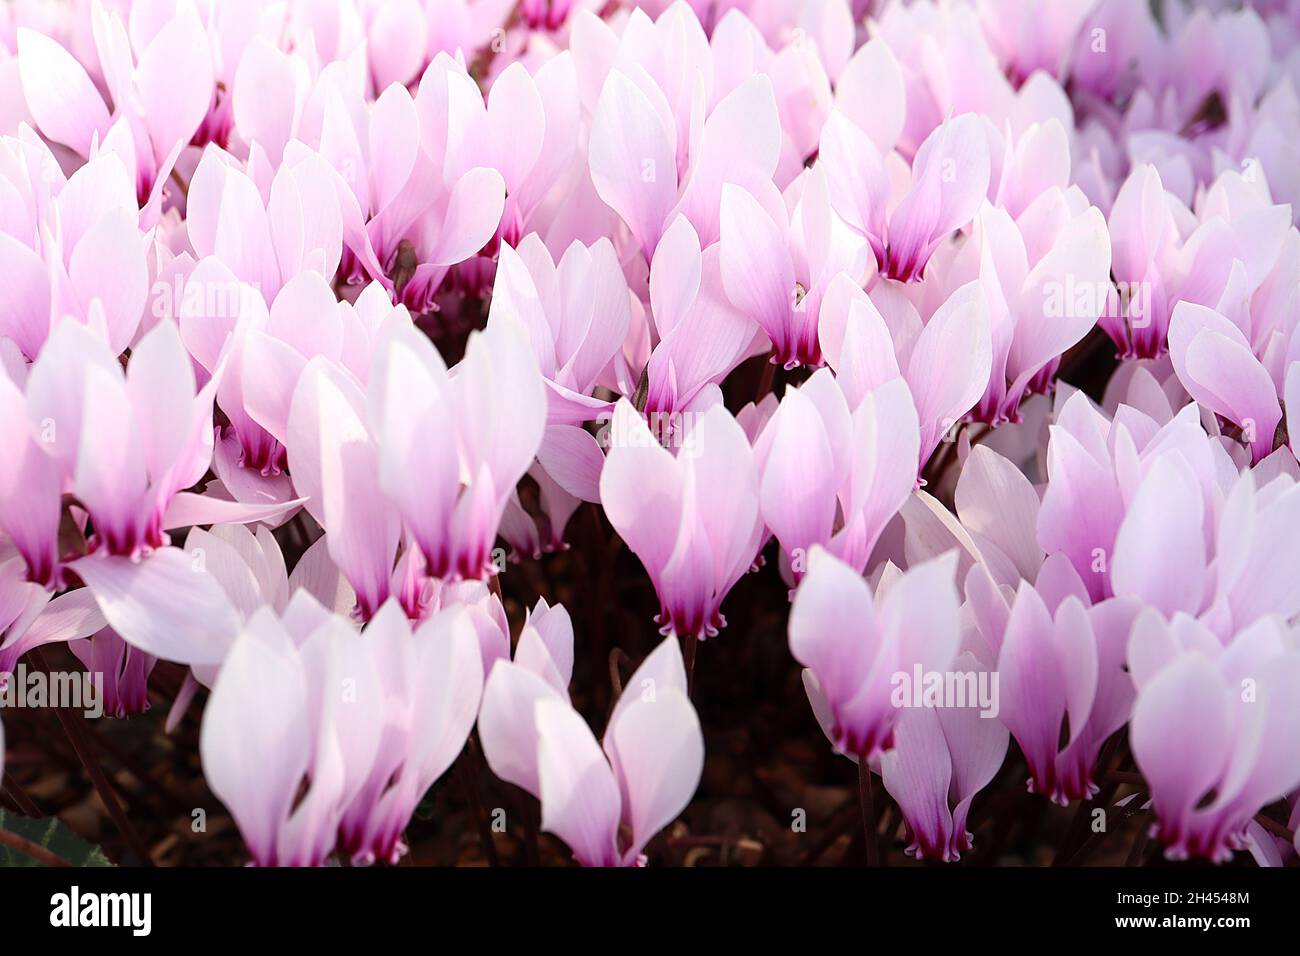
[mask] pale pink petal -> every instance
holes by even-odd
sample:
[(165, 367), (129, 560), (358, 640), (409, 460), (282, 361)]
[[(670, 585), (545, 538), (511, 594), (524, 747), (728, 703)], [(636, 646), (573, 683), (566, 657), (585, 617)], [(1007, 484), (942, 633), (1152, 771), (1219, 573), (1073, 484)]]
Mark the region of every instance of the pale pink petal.
[(186, 664), (220, 664), (239, 630), (240, 619), (215, 578), (202, 568), (202, 563), (178, 548), (163, 548), (140, 560), (106, 555), (93, 555), (76, 560), (70, 566), (92, 591), (106, 620), (123, 639), (153, 656)]
[(883, 155), (895, 146), (903, 130), (906, 105), (903, 73), (893, 53), (882, 38), (873, 38), (858, 48), (849, 61), (836, 84), (835, 107), (863, 130)]
[(864, 579), (853, 569), (819, 548), (813, 548), (809, 556), (808, 571), (795, 594), (790, 615), (789, 638), (792, 655), (814, 673), (826, 697), (833, 701), (849, 700), (856, 693), (876, 651), (875, 612), (870, 591)]
[(298, 561), (288, 579), (288, 591), (292, 595), (301, 589), (314, 598), (327, 611), (341, 615), (349, 614), (356, 603), (356, 594), (330, 558), (327, 539), (321, 537), (305, 551)]
[(675, 460), (670, 452), (660, 446), (639, 414), (623, 399), (616, 407), (610, 433), (611, 443), (600, 478), (600, 499), (606, 515), (613, 527), (653, 575), (667, 564), (677, 537), (677, 524), (664, 518), (678, 513), (681, 499), (681, 477)]
[[(413, 636), (417, 648), (414, 657), (414, 672), (408, 677), (414, 690), (412, 721), (414, 731), (409, 754), (410, 770), (416, 777), (416, 800), (445, 772), (464, 747), (479, 710), (484, 679), (477, 635), (466, 610), (458, 605), (441, 611), (421, 626)], [(396, 611), (395, 603), (386, 605)]]
[(1275, 430), (1283, 415), (1271, 377), (1252, 351), (1245, 337), (1237, 327), (1218, 313), (1189, 302), (1179, 302), (1174, 310), (1168, 333), (1171, 359), (1181, 382), (1194, 399), (1216, 413), (1241, 426), (1257, 461), (1272, 451)]
[(953, 836), (953, 822), (948, 802), (948, 795), (952, 777), (952, 763), (937, 710), (926, 706), (902, 710), (894, 732), (894, 748), (883, 754), (880, 763), (884, 787), (898, 803), (912, 836), (907, 852), (920, 858), (951, 860), (949, 846)]
[(142, 315), (148, 295), (148, 273), (144, 249), (136, 226), (134, 213), (118, 210), (104, 217), (87, 231), (72, 253), (68, 273), (74, 289), (84, 308), (88, 309), (92, 299), (98, 298), (103, 306), (109, 329), (109, 346), (115, 353), (124, 350), (134, 335)]
[(632, 828), (633, 840), (623, 856), (626, 861), (634, 861), (651, 837), (678, 816), (691, 800), (698, 785), (704, 764), (704, 743), (698, 718), (688, 698), (679, 690), (661, 689), (651, 697), (640, 696), (620, 712), (608, 731), (620, 756), (621, 788), (626, 800), (624, 813)]
[(436, 265), (449, 265), (461, 262), (480, 250), (491, 238), (500, 223), (505, 198), (503, 180), (497, 171), (482, 166), (470, 170), (456, 182), (448, 199), (437, 246), (430, 255), (429, 261)]
[(550, 477), (565, 490), (581, 500), (596, 502), (600, 501), (600, 482), (605, 460), (597, 440), (585, 429), (569, 425), (551, 425), (546, 428), (542, 443), (537, 452), (537, 459)]
[(791, 314), (795, 293), (795, 276), (782, 225), (773, 221), (756, 199), (741, 187), (726, 183), (722, 189), (721, 212), (721, 278), (728, 298), (735, 307), (756, 321), (772, 339), (779, 359), (783, 362), (789, 358), (791, 348)]
[(592, 180), (600, 197), (623, 218), (648, 258), (658, 243), (677, 193), (675, 130), (667, 126), (645, 93), (622, 72), (612, 71), (607, 78), (593, 117), (589, 145), (589, 158)]
[(969, 284), (956, 292), (940, 307), (926, 325), (912, 351), (906, 374), (922, 428), (921, 459), (925, 460), (947, 430), (977, 403), (988, 383), (992, 358), (987, 312), (976, 284)]
[(955, 494), (956, 511), (967, 529), (992, 541), (1012, 560), (1023, 578), (1032, 580), (1044, 558), (1036, 539), (1039, 499), (1028, 479), (1009, 461), (982, 444), (974, 448), (961, 471)]
[(278, 161), (286, 144), (292, 137), (301, 107), (299, 102), (300, 90), (306, 86), (307, 79), (300, 60), (279, 50), (263, 36), (253, 35), (240, 57), (233, 81), (232, 103), (235, 126), (244, 140), (260, 144), (272, 161)]
[(1155, 675), (1140, 691), (1128, 732), (1136, 764), (1150, 785), (1153, 806), (1171, 832), (1180, 834), (1203, 797), (1219, 782), (1231, 756), (1234, 722), (1232, 692), (1210, 661), (1197, 654), (1186, 654)]
[(542, 811), (541, 828), (563, 839), (581, 864), (588, 866), (610, 866), (619, 863), (616, 840), (621, 811), (619, 789), (599, 744), (582, 718), (566, 704), (552, 697), (536, 701), (535, 716), (538, 740), (538, 776)]
[(50, 281), (45, 266), (40, 257), (27, 246), (0, 230), (0, 336), (14, 340), (28, 359), (35, 359), (50, 332)]
[(177, 144), (187, 145), (212, 105), (214, 96), (214, 78), (208, 33), (193, 7), (181, 7), (178, 13), (152, 39), (142, 53), (136, 67), (135, 82), (145, 122), (149, 130), (156, 163), (162, 163)]
[(109, 128), (108, 110), (83, 67), (57, 41), (34, 30), (23, 28), (17, 34), (19, 72), (28, 106), (42, 132), (51, 140), (62, 143), (83, 156), (89, 156), (91, 142), (96, 134), (103, 136)]
[(1062, 719), (1065, 711), (1066, 680), (1056, 656), (1055, 625), (1041, 599), (1028, 583), (1022, 583), (1011, 610), (998, 660), (1000, 699), (1000, 718), (1016, 738), (1025, 755), (1037, 791), (1050, 797), (1055, 783), (1055, 764)]
[(278, 835), (291, 810), (309, 758), (309, 729), (304, 718), (309, 703), (303, 669), (286, 634), (269, 612), (262, 613), (235, 643), (217, 678), (205, 709), (200, 738), (200, 750), (206, 781), (231, 812), (256, 863), (275, 864)]
[(780, 541), (785, 551), (805, 567), (808, 549), (815, 544), (827, 544), (837, 510), (834, 461), (830, 442), (816, 406), (797, 389), (790, 389), (767, 427), (770, 437), (763, 469), (760, 495), (764, 521)]
[(1154, 462), (1134, 497), (1116, 537), (1111, 568), (1111, 582), (1116, 595), (1131, 594), (1151, 603), (1168, 616), (1180, 610), (1195, 614), (1202, 609), (1206, 576), (1206, 545), (1202, 526), (1203, 500), (1201, 487), (1187, 462), (1179, 455), (1169, 451)]

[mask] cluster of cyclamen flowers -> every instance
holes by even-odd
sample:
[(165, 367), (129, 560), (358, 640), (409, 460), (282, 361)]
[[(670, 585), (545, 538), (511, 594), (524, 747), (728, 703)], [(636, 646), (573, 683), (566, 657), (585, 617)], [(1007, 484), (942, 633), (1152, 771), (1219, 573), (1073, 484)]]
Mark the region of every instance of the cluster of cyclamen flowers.
[[(173, 717), (204, 687), (203, 770), (260, 865), (398, 859), (410, 814), (475, 731), (493, 773), (539, 798), (543, 823), (586, 865), (633, 864), (695, 794), (705, 750), (678, 641), (717, 639), (725, 656), (727, 594), (766, 554), (790, 586), (789, 649), (831, 746), (884, 778), (920, 857), (951, 861), (972, 847), (966, 816), (1016, 746), (1034, 794), (1065, 804), (1097, 793), (1099, 753), (1123, 730), (1166, 855), (1294, 862), (1296, 848), (1254, 818), (1282, 799), (1300, 824), (1300, 467), (1287, 422), (1300, 390), (1300, 2), (1197, 3), (1120, 0), (701, 0), (628, 4), (557, 0), (376, 0), (48, 4), (0, 6), (0, 673), (39, 645), (60, 640), (108, 677), (109, 713), (139, 713), (156, 659), (191, 668)], [(594, 501), (654, 583), (663, 634), (596, 738), (568, 695), (582, 640), (563, 607), (538, 604), (515, 639), (492, 582), (504, 548), (525, 562), (567, 545), (570, 516)], [(997, 715), (968, 706), (897, 707), (893, 675), (917, 671), (998, 676)], [(767, 356), (780, 387), (730, 409), (722, 387), (745, 360)], [(1102, 396), (1069, 386), (1070, 358), (1099, 344), (1120, 361)], [(427, 330), (483, 303), (463, 357), (441, 355)], [(303, 515), (317, 537), (290, 571), (273, 530)]]

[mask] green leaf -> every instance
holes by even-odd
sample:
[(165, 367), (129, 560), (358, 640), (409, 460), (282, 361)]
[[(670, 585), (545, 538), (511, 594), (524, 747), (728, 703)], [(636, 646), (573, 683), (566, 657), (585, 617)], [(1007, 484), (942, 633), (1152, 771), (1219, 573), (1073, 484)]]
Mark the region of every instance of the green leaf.
[[(91, 844), (80, 837), (56, 817), (32, 818), (16, 816), (0, 808), (0, 829), (4, 829), (42, 847), (71, 864), (86, 867), (108, 867), (113, 866), (98, 845)], [(0, 867), (33, 867), (42, 865), (27, 855), (0, 844)]]

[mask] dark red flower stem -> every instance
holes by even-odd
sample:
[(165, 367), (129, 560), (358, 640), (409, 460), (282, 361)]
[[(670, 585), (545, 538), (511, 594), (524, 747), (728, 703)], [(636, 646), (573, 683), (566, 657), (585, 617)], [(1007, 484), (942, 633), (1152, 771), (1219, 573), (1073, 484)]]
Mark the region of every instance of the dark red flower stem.
[(692, 636), (686, 636), (684, 640), (683, 656), (687, 680), (688, 697), (693, 698), (694, 674), (699, 638)]
[(866, 755), (861, 755), (858, 760), (859, 778), (859, 794), (863, 819), (866, 866), (876, 867), (881, 865), (878, 843), (876, 818), (872, 793), (871, 771)]
[(0, 829), (0, 845), (6, 846), (26, 855), (46, 866), (55, 867), (71, 867), (72, 864), (43, 847), (7, 830)]
[[(55, 713), (77, 756), (81, 762), (115, 826), (129, 847), (142, 862), (149, 866), (155, 866), (150, 850), (128, 819), (118, 799), (114, 788), (91, 753), (85, 730), (81, 722), (85, 719), (80, 713), (70, 712), (64, 708), (56, 708)], [(33, 649), (31, 653), (33, 660), (41, 670), (48, 673), (48, 669), (40, 649)]]

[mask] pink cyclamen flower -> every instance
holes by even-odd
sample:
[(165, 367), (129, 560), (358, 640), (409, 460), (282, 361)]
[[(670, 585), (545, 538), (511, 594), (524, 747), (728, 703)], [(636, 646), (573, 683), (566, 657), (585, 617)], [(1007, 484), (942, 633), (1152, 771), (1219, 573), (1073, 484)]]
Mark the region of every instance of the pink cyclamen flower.
[(128, 167), (139, 203), (157, 209), (163, 185), (183, 148), (191, 141), (214, 102), (214, 77), (210, 38), (194, 4), (187, 2), (179, 5), (171, 18), (145, 37), (128, 31), (119, 14), (98, 3), (92, 6), (94, 44), (113, 107), (112, 114), (82, 65), (53, 38), (22, 28), (18, 37), (20, 76), (30, 112), (47, 139), (63, 144), (81, 156), (91, 157), (93, 144), (118, 155)]
[(792, 566), (796, 581), (806, 569), (810, 547), (821, 544), (856, 569), (864, 572), (879, 536), (915, 488), (919, 433), (915, 410), (905, 382), (896, 377), (867, 393), (851, 412), (842, 390), (827, 370), (819, 370), (800, 389), (789, 388), (754, 445), (760, 476), (760, 501), (764, 523), (777, 537)]
[[(1094, 764), (1105, 740), (1128, 720), (1134, 694), (1132, 682), (1124, 668), (1124, 654), (1130, 628), (1142, 604), (1130, 598), (1116, 598), (1089, 608), (1072, 595), (1060, 604), (1053, 616), (1031, 585), (1023, 582), (1011, 605), (1005, 632), (997, 649), (1001, 696), (1001, 719), (1016, 738), (1030, 768), (1029, 790), (1063, 804), (1075, 799), (1089, 799), (1096, 791)], [(1068, 737), (1061, 744), (1063, 723), (1068, 727)]]
[(86, 639), (71, 642), (70, 648), (96, 681), (96, 692), (100, 694), (99, 703), (104, 715), (111, 717), (122, 717), (146, 712), (151, 706), (148, 693), (148, 681), (157, 659), (129, 645), (110, 628), (105, 628)]
[(405, 850), (400, 835), (423, 793), (453, 762), (474, 723), (482, 686), (481, 663), (472, 625), (462, 611), (453, 608), (434, 617), (413, 634), (402, 610), (390, 602), (360, 635), (343, 619), (326, 614), (311, 621), (281, 621), (269, 609), (257, 612), (231, 647), (205, 710), (200, 745), (206, 779), (236, 819), (255, 865), (322, 865), (337, 849), (356, 860), (395, 862)]
[[(478, 637), (482, 659), (484, 678), (490, 673), (494, 662), (499, 659), (509, 659), (511, 651), (510, 626), (504, 607), (500, 599), (485, 582), (474, 580), (446, 582), (420, 577), (422, 590), (430, 593), (422, 595), (422, 601), (413, 608), (405, 595), (401, 595), (403, 607), (412, 621), (421, 620), (449, 606), (458, 606), (466, 611)], [(544, 614), (545, 602), (539, 598), (539, 604), (532, 613)]]
[(400, 86), (390, 87), (390, 98), (403, 109), (392, 112), (383, 130), (370, 127), (371, 162), (385, 179), (383, 189), (371, 195), (367, 233), (386, 275), (393, 277), (394, 298), (420, 313), (435, 308), (434, 296), (451, 267), (475, 255), (494, 237), (500, 225), (505, 201), (505, 182), (501, 171), (456, 155), (467, 147), (471, 117), (482, 108), (483, 96), (463, 65), (440, 53), (426, 70), (413, 103)]
[(669, 635), (632, 675), (610, 716), (602, 742), (598, 742), (583, 719), (568, 702), (567, 677), (557, 671), (548, 653), (540, 647), (533, 661), (497, 662), (485, 688), (480, 724), (485, 756), (496, 775), (527, 790), (542, 802), (542, 828), (565, 840), (582, 866), (644, 866), (643, 850), (651, 838), (680, 814), (695, 792), (703, 767), (704, 750), (699, 721), (686, 693), (686, 676), (677, 638)]
[(205, 150), (191, 179), (187, 205), (186, 234), (198, 260), (214, 256), (240, 280), (259, 292), (269, 308), (282, 288), (304, 271), (316, 272), (330, 281), (339, 267), (343, 247), (345, 226), (334, 183), (321, 156), (304, 148), (277, 168), (264, 191), (253, 178), (257, 171), (245, 169), (229, 154), (210, 144)]
[[(333, 73), (322, 76), (308, 110), (299, 105), (301, 78), (279, 64), (284, 55), (264, 48), (269, 82), (287, 107), (274, 110), (249, 110), (256, 125), (249, 132), (284, 144), (286, 160), (319, 151), (330, 172), (325, 178), (340, 208), (346, 252), (342, 259), (342, 273), (350, 284), (381, 280), (396, 300), (421, 313), (435, 307), (434, 297), (452, 265), (474, 256), (498, 230), (505, 196), (503, 179), (498, 170), (461, 161), (474, 105), (482, 111), (482, 95), (462, 64), (440, 53), (424, 72), (415, 97), (402, 84), (389, 85), (372, 103), (358, 90)], [(262, 90), (254, 83), (247, 94), (256, 98)]]
[(358, 613), (364, 620), (372, 616), (391, 594), (395, 557), (401, 528), (398, 510), (379, 490), (379, 446), (367, 423), (366, 397), (358, 383), (343, 370), (319, 356), (307, 363), (296, 386), (287, 420), (288, 458), (295, 487), (307, 500), (306, 507), (327, 531), (325, 539), (332, 557), (356, 592)]
[(492, 552), (499, 522), (514, 488), (532, 462), (545, 432), (546, 401), (543, 380), (521, 323), (503, 314), (470, 339), (464, 360), (449, 372), (432, 343), (413, 328), (396, 329), (376, 355), (369, 382), (370, 419), (379, 447), (377, 479), (420, 550), (429, 576), (480, 578), (492, 570)]
[(753, 75), (717, 103), (704, 121), (696, 139), (676, 127), (691, 114), (675, 117), (660, 87), (644, 73), (628, 73), (616, 67), (608, 73), (593, 116), (588, 153), (591, 178), (599, 197), (621, 217), (647, 262), (651, 260), (665, 231), (679, 215), (686, 217), (706, 247), (718, 238), (721, 195), (724, 184), (733, 183), (752, 189), (771, 182), (779, 160), (781, 128), (771, 80), (763, 74)]
[(822, 359), (817, 330), (821, 304), (831, 280), (843, 272), (856, 279), (866, 271), (866, 243), (850, 231), (831, 208), (824, 168), (816, 165), (799, 180), (800, 197), (790, 211), (774, 195), (766, 197), (770, 209), (741, 187), (729, 183), (723, 187), (721, 210), (721, 277), (729, 301), (757, 322), (772, 341), (772, 362), (791, 368), (800, 365), (820, 366)]
[[(1156, 456), (1173, 450), (1194, 472), (1190, 481), (1207, 491), (1215, 479), (1218, 453), (1200, 425), (1197, 407), (1188, 406), (1165, 422), (1158, 422), (1133, 406), (1121, 405), (1113, 422), (1082, 393), (1075, 392), (1062, 402), (1051, 429), (1047, 449), (1047, 481), (1038, 518), (1037, 540), (1046, 554), (1062, 553), (1067, 556), (1095, 602), (1112, 595), (1112, 572), (1116, 557), (1116, 537), (1141, 474), (1120, 464), (1135, 457), (1147, 470)], [(1171, 508), (1169, 518), (1193, 541), (1194, 524)], [(1172, 587), (1175, 581), (1161, 560), (1149, 568), (1154, 580), (1166, 579)], [(1169, 488), (1157, 493), (1154, 484), (1147, 500), (1153, 507), (1171, 499)], [(1149, 540), (1152, 547), (1169, 548), (1149, 538), (1150, 531), (1134, 531), (1131, 540), (1135, 546)], [(1171, 549), (1165, 553), (1179, 561), (1188, 556)], [(1140, 571), (1144, 561), (1138, 560), (1131, 567)], [(1181, 492), (1186, 486), (1181, 482), (1174, 487)], [(1190, 588), (1194, 582), (1182, 579)]]
[(358, 768), (369, 767), (361, 774), (348, 773), (348, 780), (361, 784), (340, 819), (339, 850), (351, 853), (354, 861), (395, 863), (407, 849), (400, 837), (422, 797), (461, 752), (479, 709), (483, 680), (477, 639), (467, 613), (453, 604), (412, 630), (394, 602), (389, 604), (360, 637), (372, 642), (377, 681), (367, 702), (354, 705), (365, 708), (378, 744), (368, 752), (360, 730), (345, 731), (352, 745), (343, 756), (356, 755)]
[(833, 112), (823, 131), (818, 162), (825, 164), (832, 205), (845, 221), (869, 241), (881, 275), (903, 282), (920, 281), (935, 250), (951, 233), (970, 224), (988, 189), (990, 172), (988, 139), (980, 118), (967, 114), (948, 120), (927, 137), (918, 150), (909, 170), (902, 173), (911, 180), (897, 199), (891, 197), (890, 163), (898, 159), (893, 153), (887, 158), (873, 142), (871, 136), (843, 114)]
[(366, 387), (350, 373), (318, 356), (307, 363), (295, 390), (288, 418), (289, 463), (296, 488), (326, 530), (332, 556), (355, 588), (362, 618), (372, 615), (394, 589), (394, 563), (403, 525), (424, 563), (421, 573), (435, 578), (482, 577), (494, 569), (492, 553), (500, 518), (516, 483), (533, 460), (545, 424), (544, 388), (519, 324), (502, 319), (471, 339), (465, 359), (450, 373), (430, 341), (405, 323), (396, 323), (377, 346)]
[[(1300, 613), (1300, 595), (1287, 585), (1300, 559), (1300, 546), (1293, 537), (1300, 526), (1300, 484), (1283, 474), (1263, 485), (1247, 470), (1225, 487), (1212, 487), (1209, 501), (1191, 464), (1175, 451), (1159, 455), (1138, 487), (1116, 538), (1110, 581), (1116, 594), (1136, 595), (1167, 616), (1180, 612), (1195, 616), (1224, 640), (1265, 616), (1276, 615), (1289, 619)], [(1221, 494), (1222, 500), (1217, 516), (1209, 509)]]
[(621, 349), (629, 334), (630, 294), (613, 246), (604, 238), (588, 247), (575, 240), (556, 264), (541, 238), (530, 232), (515, 249), (501, 245), (489, 314), (489, 325), (503, 314), (522, 323), (546, 386), (547, 425), (534, 464), (528, 471), (539, 487), (540, 522), (532, 519), (512, 493), (501, 522), (501, 533), (518, 554), (536, 556), (563, 546), (564, 530), (570, 516), (582, 501), (599, 501), (599, 475), (605, 459), (596, 439), (580, 425), (607, 416), (611, 404), (591, 395), (600, 383), (617, 384), (616, 362), (622, 361)]
[(631, 317), (628, 285), (611, 243), (604, 239), (588, 247), (577, 241), (570, 245), (557, 263), (536, 233), (526, 236), (516, 247), (501, 246), (488, 319), (507, 311), (523, 325), (547, 387), (548, 425), (573, 425), (597, 419), (611, 404), (591, 397), (591, 393), (605, 375), (627, 337)]
[(891, 747), (900, 710), (892, 703), (893, 679), (897, 673), (911, 674), (918, 665), (925, 673), (948, 670), (959, 646), (958, 598), (953, 578), (957, 559), (951, 554), (925, 563), (904, 573), (877, 603), (860, 573), (817, 546), (810, 553), (808, 571), (795, 594), (789, 625), (790, 652), (805, 668), (805, 685), (815, 710), (827, 714), (830, 739), (838, 752), (870, 760)]
[(1168, 331), (1170, 357), (1179, 380), (1195, 401), (1242, 429), (1242, 437), (1250, 446), (1253, 461), (1257, 463), (1273, 452), (1277, 428), (1283, 415), (1274, 382), (1265, 367), (1254, 354), (1246, 337), (1237, 326), (1217, 311), (1186, 301), (1180, 301), (1174, 306)]
[(1149, 610), (1135, 624), (1128, 646), (1128, 664), (1138, 691), (1129, 735), (1135, 759), (1149, 785), (1157, 821), (1152, 830), (1170, 859), (1200, 857), (1222, 862), (1244, 844), (1246, 827), (1262, 807), (1282, 797), (1300, 784), (1300, 769), (1293, 757), (1300, 745), (1300, 704), (1292, 690), (1300, 679), (1300, 656), (1285, 624), (1279, 618), (1262, 618), (1224, 643), (1192, 619), (1180, 614), (1167, 623)]
[(207, 470), (212, 451), (211, 408), (219, 377), (196, 394), (193, 372), (176, 327), (163, 321), (138, 341), (125, 372), (101, 337), (70, 318), (57, 328), (28, 375), (25, 391), (0, 376), (0, 394), (7, 407), (3, 425), (12, 432), (6, 446), (20, 451), (3, 471), (13, 487), (0, 508), (0, 518), (26, 558), (32, 580), (50, 583), (58, 580), (60, 559), (58, 537), (62, 491), (69, 488), (93, 524), (90, 547), (114, 555), (135, 556), (165, 544), (165, 513), (177, 493), (194, 484)]
[(1022, 81), (1039, 68), (1064, 79), (1069, 55), (1097, 0), (1081, 0), (1063, 3), (1058, 0), (1017, 0), (1011, 3), (1000, 3), (995, 0), (980, 0), (979, 7), (982, 25), (990, 46), (1008, 67), (1008, 73), (1014, 81)]
[(657, 619), (663, 631), (690, 637), (713, 636), (726, 623), (719, 608), (731, 588), (752, 565), (762, 534), (754, 453), (742, 429), (722, 405), (715, 405), (691, 420), (678, 435), (676, 454), (663, 446), (625, 398), (617, 404), (609, 431), (610, 447), (600, 482), (600, 498), (611, 524), (644, 565), (655, 586), (662, 609)]
[(985, 203), (976, 218), (972, 236), (944, 261), (944, 271), (931, 278), (940, 288), (954, 290), (976, 277), (985, 301), (992, 350), (991, 373), (986, 391), (971, 414), (976, 419), (996, 424), (1017, 418), (1019, 405), (1030, 392), (1049, 390), (1061, 354), (1083, 339), (1114, 300), (1110, 280), (1110, 242), (1103, 215), (1077, 189), (1065, 190), (1053, 187), (1043, 192), (1014, 220), (1006, 209)]
[[(971, 833), (965, 827), (973, 798), (994, 778), (1004, 759), (1010, 735), (994, 714), (984, 713), (974, 701), (961, 705), (908, 707), (901, 712), (894, 731), (893, 747), (880, 756), (881, 775), (885, 788), (898, 803), (912, 841), (905, 852), (920, 859), (954, 862), (973, 846)], [(981, 679), (979, 661), (967, 652), (953, 662), (954, 671)]]
[[(544, 598), (540, 598), (528, 612), (513, 651), (513, 662), (535, 674), (566, 695), (572, 674), (574, 657), (572, 620), (562, 604), (550, 605)], [(485, 678), (490, 676), (496, 661), (512, 661), (510, 629), (503, 604), (481, 581), (462, 581), (442, 587), (439, 596), (440, 607), (455, 605), (464, 608), (470, 616), (478, 637), (483, 660)]]
[(919, 424), (918, 473), (938, 445), (975, 406), (989, 386), (992, 356), (988, 303), (976, 281), (961, 286), (940, 305), (923, 325), (915, 306), (899, 295), (897, 284), (880, 284), (869, 296), (841, 274), (832, 284), (820, 316), (819, 335), (823, 353), (852, 408), (869, 392), (899, 377), (907, 383)]
[(1292, 296), (1288, 280), (1284, 280), (1278, 296), (1270, 276), (1280, 264), (1286, 269), (1288, 238), (1292, 232), (1290, 209), (1274, 203), (1261, 176), (1226, 169), (1199, 197), (1192, 210), (1168, 191), (1154, 165), (1136, 166), (1120, 188), (1108, 218), (1113, 254), (1112, 268), (1125, 308), (1107, 310), (1100, 323), (1124, 356), (1153, 357), (1164, 351), (1173, 310), (1180, 299), (1208, 307), (1231, 317), (1254, 347), (1263, 352), (1267, 335), (1287, 308), (1280, 305)]
[(649, 296), (656, 341), (642, 373), (646, 387), (645, 412), (672, 416), (693, 409), (707, 386), (721, 381), (750, 353), (763, 336), (752, 319), (735, 307), (727, 297), (722, 272), (722, 248), (720, 242), (703, 249), (697, 231), (685, 216), (678, 216), (659, 241), (650, 267)]
[(1134, 596), (1168, 616), (1181, 612), (1198, 618), (1224, 640), (1269, 613), (1289, 618), (1299, 611), (1293, 589), (1284, 585), (1298, 558), (1293, 536), (1300, 525), (1300, 500), (1295, 479), (1288, 474), (1238, 472), (1223, 439), (1210, 438), (1201, 427), (1198, 406), (1189, 405), (1161, 426), (1131, 406), (1120, 405), (1113, 423), (1093, 408), (1085, 396), (1076, 393), (1060, 409), (1048, 448), (1048, 483), (1038, 518), (1038, 539), (1046, 551), (1066, 554), (1094, 601), (1113, 594)]
[(7, 279), (0, 288), (0, 336), (12, 339), (26, 358), (34, 361), (56, 325), (70, 315), (85, 324), (95, 324), (115, 356), (127, 348), (139, 328), (149, 290), (148, 245), (139, 228), (139, 218), (127, 168), (117, 156), (103, 152), (66, 178), (44, 143), (0, 138), (1, 183), (13, 204), (0, 221), (0, 271)]
[(515, 245), (528, 231), (541, 206), (571, 164), (577, 151), (580, 105), (577, 77), (572, 53), (564, 51), (547, 60), (531, 74), (523, 62), (512, 62), (494, 78), (485, 101), (471, 96), (463, 102), (471, 114), (454, 152), (449, 154), (448, 162), (466, 170), (481, 167), (497, 170), (504, 181), (506, 196), (498, 234), (503, 241)]
[[(949, 118), (973, 113), (990, 117), (999, 128), (1015, 107), (1016, 94), (980, 27), (979, 11), (974, 4), (924, 3), (884, 5), (876, 25), (875, 39), (890, 52), (898, 78), (890, 78), (885, 89), (883, 112), (900, 131), (894, 138), (904, 155), (914, 154), (929, 135)], [(862, 113), (873, 113), (871, 98), (858, 103)], [(880, 148), (883, 153), (896, 144), (893, 139)]]
[[(380, 283), (371, 283), (353, 303), (336, 301), (327, 281), (311, 269), (298, 274), (281, 289), (268, 309), (252, 289), (237, 282), (216, 259), (204, 259), (185, 280), (185, 287), (215, 291), (215, 309), (202, 294), (200, 306), (182, 305), (181, 330), (192, 356), (207, 369), (224, 362), (227, 368), (216, 401), (230, 423), (221, 430), (214, 453), (214, 473), (234, 499), (254, 504), (288, 500), (294, 489), (287, 472), (288, 419), (294, 390), (307, 363), (317, 356), (343, 367), (365, 383), (375, 343), (388, 326), (409, 326), (411, 320), (404, 307), (394, 307)], [(229, 301), (231, 288), (239, 305), (232, 311)]]

